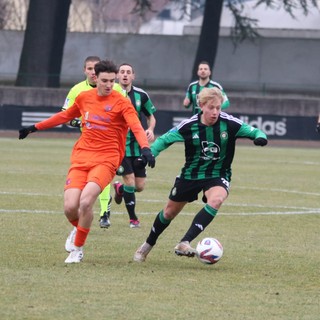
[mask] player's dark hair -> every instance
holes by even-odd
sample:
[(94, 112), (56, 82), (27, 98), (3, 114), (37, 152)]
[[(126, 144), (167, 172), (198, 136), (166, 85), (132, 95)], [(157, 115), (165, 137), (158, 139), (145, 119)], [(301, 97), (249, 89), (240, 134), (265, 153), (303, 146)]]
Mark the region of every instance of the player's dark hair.
[(84, 67), (85, 67), (87, 62), (99, 62), (101, 61), (100, 57), (96, 56), (89, 56), (85, 59), (84, 63)]
[(94, 66), (96, 76), (98, 76), (101, 72), (112, 73), (118, 73), (118, 69), (116, 65), (112, 61), (108, 60), (103, 60), (99, 62)]
[(204, 64), (208, 65), (209, 69), (211, 69), (210, 65), (208, 61), (202, 60), (204, 61), (201, 61), (198, 63), (198, 67), (200, 64)]
[(125, 62), (123, 63), (119, 66), (119, 70), (120, 68), (120, 67), (124, 66), (128, 66), (131, 67), (133, 73), (135, 73), (133, 66), (130, 64)]

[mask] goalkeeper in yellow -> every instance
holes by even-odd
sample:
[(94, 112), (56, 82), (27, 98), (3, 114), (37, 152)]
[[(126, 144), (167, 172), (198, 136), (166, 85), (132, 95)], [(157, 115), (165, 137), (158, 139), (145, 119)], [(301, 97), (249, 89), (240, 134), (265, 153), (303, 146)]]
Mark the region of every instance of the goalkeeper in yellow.
[[(65, 110), (72, 106), (76, 98), (81, 92), (89, 90), (96, 87), (96, 77), (94, 68), (95, 64), (102, 60), (96, 56), (88, 56), (84, 62), (84, 73), (87, 78), (83, 81), (73, 86), (70, 90), (67, 96), (62, 110)], [(110, 194), (110, 183), (101, 193), (99, 197), (100, 205), (100, 228), (106, 228), (110, 227), (110, 216), (111, 204), (112, 198)], [(81, 119), (73, 119), (67, 124), (71, 126), (80, 129), (81, 123)], [(115, 83), (113, 89), (117, 91), (126, 96), (126, 91), (124, 91), (118, 83)], [(75, 228), (74, 232), (77, 230)]]

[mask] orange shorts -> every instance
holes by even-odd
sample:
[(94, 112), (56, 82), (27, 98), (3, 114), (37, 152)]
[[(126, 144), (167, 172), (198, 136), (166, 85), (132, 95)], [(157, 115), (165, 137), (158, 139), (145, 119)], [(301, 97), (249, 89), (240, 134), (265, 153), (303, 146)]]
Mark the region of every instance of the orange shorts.
[(116, 168), (113, 167), (111, 163), (98, 164), (96, 163), (85, 163), (83, 164), (73, 164), (70, 168), (66, 180), (64, 190), (72, 188), (76, 188), (82, 190), (84, 189), (85, 185), (89, 182), (94, 182), (98, 184), (102, 191), (108, 185), (110, 184), (114, 177), (116, 173)]

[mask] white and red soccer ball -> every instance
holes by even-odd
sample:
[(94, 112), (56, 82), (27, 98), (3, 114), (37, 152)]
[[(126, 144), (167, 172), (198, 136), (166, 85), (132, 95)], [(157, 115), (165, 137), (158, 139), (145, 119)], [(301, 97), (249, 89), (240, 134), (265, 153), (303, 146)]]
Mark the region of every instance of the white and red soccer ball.
[(221, 258), (223, 255), (223, 247), (219, 241), (217, 239), (207, 237), (209, 238), (205, 238), (198, 242), (196, 249), (197, 251), (197, 257), (199, 261), (205, 264), (214, 264), (218, 262)]

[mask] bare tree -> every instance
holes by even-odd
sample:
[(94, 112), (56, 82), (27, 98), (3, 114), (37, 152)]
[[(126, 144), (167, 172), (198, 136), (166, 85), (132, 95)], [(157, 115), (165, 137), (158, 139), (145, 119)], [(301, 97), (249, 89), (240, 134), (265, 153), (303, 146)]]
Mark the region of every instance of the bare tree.
[(8, 20), (8, 5), (9, 5), (7, 1), (0, 0), (0, 30), (5, 29), (7, 18)]
[[(257, 30), (259, 22), (257, 19), (251, 18), (243, 14), (245, 7), (245, 1), (241, 0), (225, 0), (226, 6), (231, 12), (235, 20), (234, 26), (231, 31), (231, 34), (234, 45), (236, 46), (240, 43), (246, 39), (253, 41), (260, 35)], [(267, 8), (276, 9), (274, 10), (283, 8), (292, 18), (296, 18), (294, 12), (298, 10), (302, 10), (303, 14), (307, 16), (310, 12), (310, 8), (318, 8), (318, 0), (281, 0), (283, 1), (275, 0), (257, 0), (254, 8), (255, 8), (264, 4)]]
[(7, 0), (0, 0), (0, 30), (6, 29), (7, 30), (24, 30), (25, 28), (25, 17), (26, 9), (28, 5), (28, 0), (17, 0), (13, 1)]
[[(231, 29), (231, 35), (233, 43), (235, 47), (240, 43), (246, 39), (253, 41), (260, 36), (257, 30), (259, 21), (244, 14), (246, 1), (244, 0), (205, 0), (203, 7), (204, 7), (204, 16), (196, 55), (193, 66), (191, 80), (197, 79), (196, 69), (201, 60), (206, 60), (210, 63), (211, 70), (214, 66), (218, 46), (220, 25), (220, 19), (222, 11), (224, 5), (230, 10), (234, 18), (234, 25)], [(309, 14), (311, 8), (318, 8), (318, 0), (256, 0), (255, 8), (262, 5), (272, 9), (278, 9), (282, 8), (295, 19), (295, 10), (302, 10), (305, 15)], [(170, 0), (173, 2), (180, 4), (182, 12), (186, 13), (187, 8), (186, 4), (190, 0)], [(199, 1), (194, 1), (198, 4), (199, 4)], [(191, 5), (195, 5), (193, 1)]]

